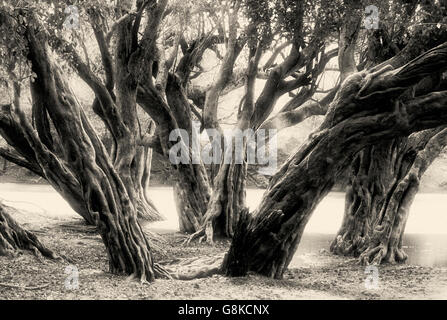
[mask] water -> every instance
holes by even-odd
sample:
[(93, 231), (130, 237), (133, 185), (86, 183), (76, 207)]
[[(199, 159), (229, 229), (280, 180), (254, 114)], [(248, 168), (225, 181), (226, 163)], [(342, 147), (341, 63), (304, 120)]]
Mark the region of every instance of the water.
[[(411, 209), (404, 239), (404, 249), (409, 256), (408, 262), (415, 265), (432, 266), (447, 266), (447, 216), (445, 212), (445, 205), (447, 201), (447, 194), (423, 193), (417, 195)], [(4, 183), (0, 185), (0, 199), (6, 200), (6, 204), (43, 215), (53, 219), (64, 219), (78, 216), (59, 195), (48, 185), (35, 185)], [(301, 242), (297, 251), (297, 255), (317, 252), (323, 249), (328, 249), (331, 242), (341, 223), (344, 207), (344, 193), (334, 192), (328, 195), (317, 207), (306, 228)], [(166, 221), (156, 222), (150, 226), (156, 231), (163, 232), (177, 231), (179, 227), (172, 189), (168, 187), (155, 187), (150, 189), (150, 196), (161, 213), (166, 217)], [(258, 189), (247, 189), (247, 203), (250, 209), (254, 209), (262, 197), (264, 190)]]
[[(432, 267), (447, 267), (447, 234), (405, 234), (403, 241), (403, 250), (407, 253), (408, 257), (407, 264)], [(305, 232), (301, 240), (293, 261), (298, 266), (300, 263), (299, 259), (294, 259), (302, 255), (312, 253), (317, 253), (322, 249), (329, 251), (330, 242), (334, 239), (335, 234), (309, 233)]]

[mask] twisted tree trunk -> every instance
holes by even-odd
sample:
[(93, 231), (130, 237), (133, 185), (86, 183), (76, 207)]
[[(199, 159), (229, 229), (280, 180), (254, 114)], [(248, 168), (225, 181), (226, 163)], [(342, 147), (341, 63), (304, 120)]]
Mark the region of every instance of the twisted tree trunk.
[[(407, 152), (407, 157), (413, 157), (413, 161), (408, 161), (411, 163), (406, 170), (402, 170), (400, 179), (395, 182), (391, 191), (387, 194), (387, 198), (381, 209), (380, 214), (374, 219), (368, 234), (368, 241), (365, 242), (359, 257), (361, 263), (366, 264), (379, 264), (383, 262), (394, 263), (403, 262), (407, 259), (407, 255), (402, 249), (402, 240), (411, 205), (418, 191), (421, 177), (447, 144), (447, 129), (435, 129), (415, 134), (409, 139), (411, 144), (418, 145)], [(414, 153), (409, 156), (408, 153)]]
[(179, 220), (180, 232), (193, 233), (200, 229), (206, 210), (209, 200), (211, 191), (206, 173), (202, 165), (179, 165), (177, 170), (174, 171), (175, 179), (173, 188), (175, 201)]
[[(190, 105), (187, 99), (183, 88), (181, 84), (181, 79), (176, 75), (168, 74), (165, 95), (160, 91), (149, 84), (141, 85), (137, 93), (137, 101), (157, 124), (156, 132), (149, 144), (153, 147), (167, 159), (170, 159), (170, 150), (177, 144), (181, 144), (187, 154), (186, 163), (171, 163), (172, 172), (174, 179), (174, 197), (176, 204), (179, 217), (180, 227), (181, 232), (194, 233), (200, 225), (210, 197), (211, 190), (205, 167), (199, 158), (199, 163), (193, 163), (192, 145), (190, 145), (193, 127), (192, 122)], [(187, 138), (180, 134), (179, 141), (170, 141), (170, 135), (177, 130), (185, 130)], [(189, 139), (185, 142), (183, 139)]]
[(151, 222), (163, 220), (164, 218), (158, 211), (148, 194), (151, 172), (152, 149), (144, 146), (137, 146), (134, 162), (136, 164), (131, 166), (132, 174), (132, 183), (135, 189), (135, 202), (137, 207), (138, 217), (143, 221), (147, 221)]
[[(396, 208), (395, 216), (401, 211), (400, 206), (392, 203), (395, 190), (413, 167), (415, 160), (429, 142), (440, 131), (435, 129), (422, 134), (415, 134), (409, 139), (405, 137), (386, 141), (366, 148), (360, 152), (352, 165), (350, 182), (346, 191), (346, 198), (345, 213), (342, 225), (335, 239), (331, 244), (330, 249), (335, 254), (360, 256), (370, 246), (375, 228), (380, 228), (385, 211), (391, 208)], [(397, 67), (421, 54), (424, 49), (424, 45), (433, 46), (441, 39), (445, 39), (445, 32), (441, 30), (434, 35), (416, 33), (405, 48), (401, 50), (392, 42), (387, 30), (383, 27), (368, 34), (368, 67), (380, 64), (389, 64)], [(434, 72), (409, 89), (401, 96), (401, 100), (408, 100), (440, 89), (441, 74)], [(399, 249), (390, 248), (389, 255), (383, 260), (396, 261), (405, 261), (405, 254)], [(417, 2), (413, 2), (408, 7), (409, 13), (414, 12), (417, 6)], [(385, 256), (378, 258), (375, 262), (380, 263)], [(363, 263), (368, 263), (370, 259), (363, 259)], [(383, 241), (387, 242), (385, 234)], [(426, 18), (431, 19), (429, 13)], [(409, 201), (401, 204), (406, 205)], [(427, 13), (431, 10), (427, 9)]]
[(8, 211), (12, 209), (1, 203), (0, 204), (0, 255), (14, 255), (19, 250), (30, 250), (36, 255), (40, 254), (45, 257), (52, 259), (56, 259), (56, 255), (52, 251), (42, 244), (34, 234), (22, 228), (11, 216)]
[(199, 237), (199, 242), (205, 240), (211, 244), (215, 238), (227, 238), (233, 236), (239, 220), (241, 210), (246, 209), (246, 188), (247, 164), (245, 160), (242, 164), (238, 164), (233, 160), (228, 164), (221, 164), (219, 171), (215, 179), (215, 183), (212, 195), (208, 205), (208, 208), (201, 223), (196, 231), (187, 242)]
[(382, 207), (386, 204), (388, 196), (396, 182), (401, 178), (402, 172), (406, 172), (411, 164), (412, 159), (405, 160), (410, 153), (406, 154), (406, 138), (399, 138), (381, 143), (377, 145), (367, 147), (359, 153), (351, 166), (351, 171), (350, 181), (347, 187), (345, 205), (345, 213), (341, 227), (330, 247), (331, 252), (343, 255), (351, 255), (358, 256), (364, 249), (368, 242), (370, 233), (374, 223), (379, 217)]
[(41, 97), (56, 129), (58, 137), (62, 137), (60, 148), (64, 151), (60, 158), (45, 146), (31, 127), (22, 111), (18, 107), (15, 111), (28, 144), (33, 150), (38, 164), (45, 173), (49, 166), (59, 167), (61, 172), (67, 172), (66, 177), (72, 178), (68, 183), (78, 183), (82, 199), (89, 213), (93, 218), (106, 248), (109, 259), (109, 268), (112, 273), (133, 275), (144, 281), (150, 281), (155, 278), (156, 272), (149, 243), (137, 219), (137, 208), (124, 183), (130, 179), (130, 174), (124, 175), (121, 165), (125, 166), (125, 162), (131, 162), (133, 153), (131, 149), (135, 144), (130, 142), (128, 147), (116, 151), (120, 153), (129, 152), (121, 158), (122, 163), (113, 165), (104, 146), (89, 122), (81, 107), (62, 77), (60, 71), (49, 59), (43, 35), (37, 33), (33, 27), (27, 27), (25, 35), (28, 43), (28, 57), (33, 71), (36, 75), (35, 80), (30, 84), (33, 95)]
[(321, 127), (300, 149), (296, 154), (289, 158), (273, 178), (259, 206), (252, 215), (245, 214), (241, 219), (223, 266), (226, 273), (231, 276), (245, 275), (250, 270), (270, 277), (281, 278), (292, 258), (307, 223), (315, 207), (330, 190), (339, 176), (360, 150), (383, 139), (404, 136), (412, 132), (435, 127), (447, 123), (447, 117), (444, 113), (447, 91), (435, 92), (403, 102), (397, 98), (409, 87), (415, 84), (431, 73), (446, 70), (447, 43), (433, 49), (402, 67), (395, 70), (389, 65), (383, 68), (359, 72), (348, 77), (343, 83), (335, 98)]
[[(408, 138), (399, 138), (368, 147), (360, 153), (352, 165), (353, 171), (347, 191), (345, 213), (341, 229), (329, 248), (335, 254), (359, 256), (377, 240), (379, 233), (373, 230), (379, 229), (386, 211), (388, 216), (392, 214), (391, 208), (395, 209), (394, 216), (399, 215), (401, 211), (408, 211), (408, 209), (399, 207), (409, 205), (415, 195), (410, 192), (400, 204), (394, 204), (395, 198), (394, 194), (399, 185), (403, 188), (411, 188), (416, 193), (419, 184), (418, 177), (417, 182), (403, 181), (412, 169), (419, 178), (439, 153), (446, 143), (440, 139), (443, 135), (437, 136), (442, 129), (435, 129), (413, 134)], [(403, 96), (408, 99), (414, 96), (419, 96), (440, 88), (440, 75), (435, 74), (425, 78)], [(382, 261), (395, 262), (405, 262), (406, 256), (401, 249), (392, 247), (387, 251), (389, 255), (381, 255), (376, 259), (372, 259), (376, 264)], [(420, 157), (424, 157), (429, 164), (420, 168), (413, 168), (421, 165), (414, 163)], [(437, 143), (437, 151), (425, 151), (424, 148), (433, 149)], [(380, 241), (387, 242), (387, 235), (381, 233), (384, 238)], [(368, 263), (369, 259), (362, 258), (362, 263)], [(402, 238), (403, 230), (400, 235)]]

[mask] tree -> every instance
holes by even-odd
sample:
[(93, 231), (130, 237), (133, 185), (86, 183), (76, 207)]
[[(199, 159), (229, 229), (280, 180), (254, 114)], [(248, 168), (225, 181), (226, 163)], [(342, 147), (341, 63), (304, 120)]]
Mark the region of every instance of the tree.
[[(86, 4), (85, 17), (91, 24), (98, 47), (101, 62), (99, 68), (104, 72), (104, 84), (101, 79), (93, 73), (90, 59), (86, 52), (85, 62), (81, 57), (75, 47), (85, 47), (82, 35), (83, 30), (71, 30), (72, 42), (65, 40), (67, 33), (63, 31), (63, 23), (66, 18), (63, 12), (65, 5), (55, 0), (46, 7), (45, 5), (34, 7), (32, 3), (28, 4), (29, 8), (36, 9), (41, 15), (35, 18), (48, 21), (48, 44), (52, 46), (92, 89), (97, 96), (92, 105), (93, 110), (99, 115), (108, 129), (113, 141), (110, 152), (110, 158), (124, 181), (129, 195), (136, 206), (139, 217), (149, 221), (162, 219), (160, 215), (147, 195), (147, 190), (150, 174), (150, 150), (135, 143), (150, 130), (150, 126), (146, 129), (140, 127), (136, 114), (136, 108), (129, 104), (129, 110), (124, 112), (119, 102), (112, 106), (120, 96), (113, 92), (114, 88), (123, 84), (115, 84), (120, 78), (119, 58), (114, 64), (105, 33), (104, 19), (100, 19), (109, 8), (101, 6), (94, 1)], [(51, 168), (46, 168), (46, 172), (36, 172), (51, 184), (90, 225), (94, 223), (88, 209), (82, 204), (82, 193), (79, 183), (71, 177), (65, 177), (63, 172), (51, 172)], [(58, 152), (60, 141), (54, 136), (54, 128), (45, 108), (45, 102), (39, 101), (38, 93), (33, 96), (33, 124), (46, 147), (51, 151)], [(7, 115), (3, 114), (3, 137), (17, 150), (19, 154), (1, 153), (19, 165), (29, 162), (25, 167), (35, 166), (34, 156), (28, 147), (16, 142), (14, 128), (7, 127), (13, 125)], [(21, 48), (11, 48), (20, 53)], [(6, 6), (5, 9), (11, 10), (12, 6)]]
[[(270, 3), (266, 1), (245, 1), (244, 6), (248, 22), (247, 40), (248, 60), (246, 69), (245, 94), (240, 103), (237, 114), (236, 132), (257, 132), (259, 128), (269, 128), (263, 124), (272, 112), (279, 98), (287, 93), (295, 95), (291, 92), (297, 90), (299, 98), (293, 100), (279, 113), (282, 115), (297, 108), (318, 89), (316, 81), (330, 59), (336, 56), (338, 49), (326, 50), (326, 40), (331, 34), (336, 24), (333, 16), (337, 4), (322, 1), (320, 10), (314, 10), (314, 6), (308, 3), (291, 1)], [(232, 237), (240, 216), (240, 212), (246, 208), (245, 199), (245, 187), (247, 171), (247, 136), (243, 142), (242, 155), (238, 154), (235, 148), (237, 138), (231, 137), (231, 149), (222, 151), (222, 162), (214, 179), (214, 187), (201, 228), (188, 241), (198, 237), (212, 243), (214, 236)], [(212, 125), (216, 122), (217, 105), (215, 99), (210, 102), (207, 95), (204, 112), (204, 118), (213, 119), (206, 122)], [(266, 82), (260, 95), (255, 100), (254, 89), (257, 78), (264, 78)], [(260, 67), (261, 58), (269, 51), (273, 52), (262, 67)], [(278, 64), (277, 57), (285, 50), (290, 51)], [(224, 163), (225, 153), (232, 155), (231, 163)], [(236, 159), (243, 159), (243, 163), (237, 163)], [(277, 44), (270, 50), (275, 40)], [(212, 105), (212, 108), (206, 109), (207, 105)], [(267, 11), (260, 8), (272, 8)]]
[[(137, 2), (138, 15), (130, 14), (126, 8), (129, 3), (119, 3), (116, 12), (122, 19), (116, 29), (115, 74), (108, 74), (108, 78), (116, 74), (114, 93), (101, 81), (80, 58), (72, 46), (61, 37), (56, 38), (41, 24), (47, 17), (42, 12), (52, 11), (45, 5), (40, 9), (6, 6), (2, 8), (1, 25), (4, 31), (14, 36), (17, 41), (12, 43), (8, 39), (1, 44), (5, 47), (11, 46), (16, 55), (5, 55), (5, 68), (14, 89), (14, 101), (3, 107), (2, 116), (6, 125), (1, 128), (9, 142), (28, 164), (30, 168), (35, 168), (51, 181), (54, 179), (61, 190), (74, 189), (74, 194), (93, 220), (107, 249), (110, 271), (114, 273), (133, 275), (143, 281), (152, 281), (156, 276), (167, 276), (163, 269), (154, 264), (149, 243), (137, 219), (141, 204), (133, 182), (137, 151), (137, 136), (136, 99), (141, 66), (147, 64), (146, 54), (153, 51), (157, 27), (166, 6), (166, 1), (161, 1), (148, 7), (148, 2)], [(110, 155), (92, 127), (83, 110), (67, 83), (61, 69), (53, 60), (49, 50), (49, 42), (53, 47), (58, 43), (58, 54), (71, 54), (66, 59), (95, 93), (94, 105), (98, 103), (103, 116), (107, 121), (116, 141), (116, 156)], [(20, 105), (20, 83), (16, 73), (25, 69), (25, 79), (32, 79), (29, 84), (35, 113), (41, 110), (43, 125), (33, 128)], [(135, 38), (144, 10), (150, 17), (142, 39)], [(16, 58), (11, 61), (6, 58), (12, 56)]]
[(408, 135), (412, 132), (435, 127), (447, 123), (443, 111), (447, 97), (447, 91), (433, 92), (426, 95), (405, 101), (400, 101), (399, 97), (405, 90), (433, 72), (444, 71), (446, 67), (447, 42), (435, 48), (432, 49), (401, 67), (396, 69), (389, 64), (355, 73), (346, 78), (331, 105), (322, 125), (295, 154), (288, 159), (273, 178), (257, 209), (250, 215), (245, 213), (241, 219), (223, 265), (224, 272), (232, 276), (240, 276), (252, 271), (274, 278), (281, 278), (291, 260), (302, 235), (305, 226), (317, 204), (329, 192), (340, 173), (344, 171), (347, 165), (361, 149), (382, 139)]
[[(429, 165), (436, 157), (445, 145), (441, 129), (433, 129), (406, 137), (389, 140), (366, 148), (359, 153), (352, 166), (352, 172), (346, 195), (345, 215), (342, 226), (331, 246), (331, 251), (337, 254), (360, 256), (361, 263), (402, 262), (407, 258), (401, 247), (405, 223), (408, 216), (409, 207), (417, 191), (420, 178)], [(435, 4), (424, 3), (422, 10), (416, 10), (418, 2), (414, 1), (401, 6), (395, 5), (393, 9), (398, 11), (392, 15), (398, 16), (404, 26), (410, 22), (419, 21), (424, 24), (425, 28), (418, 28), (409, 35), (407, 29), (403, 28), (390, 35), (386, 20), (382, 21), (381, 28), (369, 34), (367, 55), (370, 65), (378, 64), (395, 55), (395, 64), (399, 63), (397, 57), (406, 55), (408, 59), (413, 58), (422, 51), (424, 47), (432, 47), (445, 37), (445, 28), (436, 24), (446, 18), (444, 12)], [(427, 77), (414, 86), (405, 95), (409, 99), (442, 89), (442, 73), (436, 73)], [(398, 46), (409, 42), (414, 43), (402, 51)]]

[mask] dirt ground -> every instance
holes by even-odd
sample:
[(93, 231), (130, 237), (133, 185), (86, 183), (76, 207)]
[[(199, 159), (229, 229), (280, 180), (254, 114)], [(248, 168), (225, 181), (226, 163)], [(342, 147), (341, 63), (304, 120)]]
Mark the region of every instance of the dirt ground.
[[(333, 256), (323, 249), (317, 254), (307, 254), (300, 256), (298, 267), (291, 268), (286, 274), (283, 280), (274, 280), (254, 275), (241, 278), (229, 278), (218, 275), (207, 278), (188, 281), (172, 280), (158, 280), (151, 284), (141, 284), (134, 280), (108, 273), (108, 269), (106, 253), (100, 238), (93, 230), (83, 227), (80, 219), (66, 218), (54, 219), (37, 212), (17, 211), (13, 216), (26, 227), (36, 233), (42, 242), (57, 253), (69, 259), (61, 261), (40, 260), (29, 253), (22, 253), (15, 257), (0, 257), (0, 284), (11, 284), (21, 288), (13, 288), (0, 285), (0, 299), (217, 299), (221, 300), (226, 299), (447, 299), (447, 268), (439, 268), (404, 265), (379, 267), (379, 284), (377, 289), (367, 289), (365, 285), (365, 267), (359, 266), (354, 259)], [(215, 246), (193, 243), (188, 246), (181, 246), (184, 236), (180, 234), (167, 233), (162, 235), (157, 244), (163, 250), (157, 250), (155, 257), (157, 261), (217, 255), (226, 251), (229, 242), (219, 242)], [(78, 288), (73, 290), (65, 286), (67, 277), (66, 268), (71, 265), (75, 265), (79, 273)], [(28, 289), (32, 287), (39, 287), (32, 290)]]

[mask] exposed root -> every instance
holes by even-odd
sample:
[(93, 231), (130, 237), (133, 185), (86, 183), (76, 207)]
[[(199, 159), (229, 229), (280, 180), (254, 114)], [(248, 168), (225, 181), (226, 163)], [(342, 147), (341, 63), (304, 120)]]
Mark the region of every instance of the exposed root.
[(332, 242), (330, 246), (330, 252), (336, 255), (349, 256), (358, 256), (362, 249), (360, 248), (364, 248), (365, 238), (359, 237), (355, 239), (346, 239), (344, 236), (338, 235)]
[(162, 256), (166, 256), (167, 254), (165, 249), (164, 248), (165, 243), (166, 245), (166, 240), (158, 234), (154, 232), (143, 230), (144, 233), (147, 238), (150, 242), (150, 246), (152, 251)]
[(137, 201), (137, 215), (140, 223), (143, 224), (150, 222), (151, 222), (163, 221), (167, 219), (160, 213), (152, 202), (145, 201), (145, 203), (142, 201)]
[(197, 239), (199, 243), (205, 242), (210, 244), (214, 244), (213, 243), (212, 235), (210, 238), (207, 234), (206, 229), (207, 228), (203, 227), (201, 229), (187, 237), (183, 242), (182, 245), (188, 245), (193, 241)]
[(156, 278), (169, 279), (173, 279), (173, 277), (168, 270), (164, 268), (164, 267), (157, 263), (154, 263), (154, 268), (155, 276)]
[(18, 250), (29, 250), (40, 260), (42, 256), (51, 259), (58, 259), (59, 257), (43, 245), (34, 234), (22, 228), (6, 211), (13, 209), (0, 203), (0, 255), (10, 255), (14, 256)]
[(190, 280), (208, 277), (213, 275), (222, 273), (223, 254), (219, 254), (221, 255), (210, 257), (201, 258), (181, 259), (183, 260), (177, 259), (172, 261), (164, 266), (164, 267), (170, 274), (173, 279), (182, 280)]
[(0, 283), (0, 286), (10, 288), (20, 289), (25, 290), (37, 290), (45, 288), (49, 286), (50, 285), (49, 283), (39, 286), (31, 287), (27, 287), (16, 285), (5, 283)]
[(387, 244), (381, 244), (375, 247), (369, 248), (362, 253), (359, 257), (359, 263), (362, 265), (379, 265), (383, 263), (391, 263), (389, 264), (403, 263), (407, 260), (408, 256), (401, 248), (394, 247), (390, 249)]
[(98, 232), (97, 228), (96, 226), (88, 225), (83, 221), (74, 221), (73, 223), (69, 223), (59, 224), (59, 227), (64, 228), (62, 229), (74, 232), (90, 234), (97, 234)]

